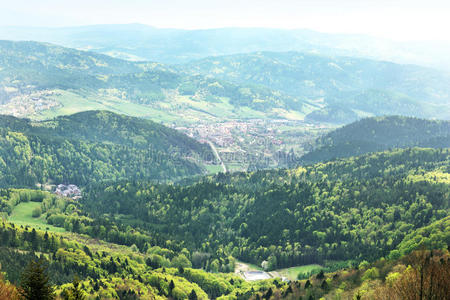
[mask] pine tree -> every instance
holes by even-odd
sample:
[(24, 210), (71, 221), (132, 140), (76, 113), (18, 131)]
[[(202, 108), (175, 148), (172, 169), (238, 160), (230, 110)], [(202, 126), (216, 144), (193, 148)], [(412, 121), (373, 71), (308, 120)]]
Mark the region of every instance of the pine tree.
[(195, 290), (192, 290), (188, 297), (189, 300), (197, 300), (198, 298), (196, 293)]
[(305, 284), (305, 289), (306, 289), (312, 286), (310, 280), (307, 280)]
[(323, 280), (322, 285), (321, 283), (321, 287), (323, 290), (327, 290), (328, 289), (328, 285), (326, 281), (327, 280)]
[(272, 288), (269, 288), (269, 289), (264, 296), (264, 299), (270, 299), (273, 294)]
[(325, 278), (324, 272), (322, 269), (316, 276), (316, 278), (320, 280)]
[(25, 270), (22, 275), (20, 293), (23, 299), (28, 300), (47, 300), (54, 299), (54, 293), (53, 288), (49, 282), (49, 278), (46, 267), (43, 262), (44, 261), (38, 260), (40, 261), (31, 261)]
[(169, 284), (169, 295), (173, 294), (172, 293), (172, 291), (175, 287), (175, 285), (173, 280), (171, 280)]

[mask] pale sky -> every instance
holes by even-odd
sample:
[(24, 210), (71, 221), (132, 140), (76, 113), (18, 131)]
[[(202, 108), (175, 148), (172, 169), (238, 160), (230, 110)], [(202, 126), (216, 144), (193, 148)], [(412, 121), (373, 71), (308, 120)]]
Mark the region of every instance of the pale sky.
[(433, 40), (450, 42), (450, 0), (240, 0), (128, 0), (0, 0), (0, 26), (38, 26), (51, 27), (106, 24), (140, 23), (165, 28), (183, 28), (188, 29), (230, 27), (261, 27), (299, 29), (305, 28), (330, 33), (360, 33), (397, 40)]

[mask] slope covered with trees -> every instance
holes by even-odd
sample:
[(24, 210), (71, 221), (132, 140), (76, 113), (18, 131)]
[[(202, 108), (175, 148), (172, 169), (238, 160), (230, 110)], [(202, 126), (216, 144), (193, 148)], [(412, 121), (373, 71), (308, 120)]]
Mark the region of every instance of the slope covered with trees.
[(144, 179), (165, 180), (203, 173), (202, 163), (209, 159), (213, 160), (213, 155), (208, 145), (199, 143), (176, 131), (150, 121), (119, 115), (104, 111), (91, 111), (68, 116), (60, 117), (49, 121), (37, 122), (6, 116), (0, 116), (0, 182), (1, 186), (33, 186), (38, 183), (71, 183), (83, 185), (89, 183), (107, 180), (134, 179)]
[[(447, 74), (431, 69), (410, 65), (401, 65), (382, 61), (378, 61), (348, 57), (328, 57), (296, 52), (259, 52), (248, 54), (237, 54), (228, 56), (212, 57), (190, 63), (180, 68), (191, 74), (198, 74), (207, 75), (237, 83), (259, 85), (269, 87), (295, 97), (301, 96), (306, 99), (314, 101), (321, 109), (308, 115), (307, 119), (314, 121), (326, 122), (347, 123), (365, 115), (379, 115), (396, 114), (420, 117), (428, 117), (448, 119), (450, 114), (448, 103), (450, 95), (449, 83), (450, 78)], [(341, 110), (342, 117), (335, 116), (337, 110)]]
[[(139, 113), (128, 108), (123, 104), (132, 103), (152, 114), (170, 115), (172, 109), (181, 114), (187, 108), (194, 108), (201, 116), (203, 110), (210, 114), (217, 114), (216, 118), (224, 118), (215, 112), (215, 104), (219, 103), (233, 114), (233, 108), (250, 108), (257, 111), (270, 112), (275, 108), (302, 110), (304, 102), (301, 97), (294, 97), (264, 86), (234, 83), (202, 75), (191, 75), (157, 63), (145, 62), (130, 62), (95, 53), (35, 42), (22, 42), (0, 41), (0, 104), (6, 105), (12, 101), (18, 101), (15, 107), (4, 107), (15, 114), (28, 114), (34, 117), (42, 110), (61, 108), (65, 101), (61, 91), (70, 92), (80, 104), (70, 103), (75, 111), (85, 110), (84, 106), (102, 106), (117, 111), (125, 110), (133, 114)], [(23, 112), (16, 107), (20, 105), (34, 108)], [(198, 101), (203, 105), (194, 105)], [(174, 107), (169, 109), (168, 105)]]
[(166, 66), (158, 63), (125, 61), (100, 54), (34, 42), (22, 42), (0, 41), (0, 108), (11, 114), (39, 117), (62, 113), (68, 109), (73, 112), (85, 110), (85, 106), (127, 112), (134, 115), (157, 116), (162, 119), (167, 118), (180, 122), (176, 116), (183, 116), (186, 110), (192, 110), (193, 117), (206, 116), (221, 120), (226, 116), (237, 118), (290, 118), (321, 122), (348, 123), (364, 116), (394, 114), (422, 117), (435, 117), (446, 119), (450, 115), (448, 103), (450, 92), (449, 87), (450, 77), (442, 72), (422, 67), (346, 57), (328, 57), (296, 52), (261, 52), (209, 58), (177, 66)]
[[(77, 220), (78, 229), (67, 221), (64, 225), (70, 233), (57, 233), (39, 230), (32, 225), (19, 225), (2, 221), (0, 225), (0, 236), (1, 240), (0, 259), (1, 271), (9, 282), (19, 285), (18, 289), (21, 294), (32, 294), (46, 288), (46, 294), (53, 294), (63, 298), (74, 293), (74, 283), (78, 283), (78, 293), (82, 293), (89, 299), (161, 299), (172, 298), (181, 300), (193, 296), (189, 299), (205, 299), (228, 295), (232, 297), (244, 294), (247, 299), (254, 290), (263, 290), (282, 286), (276, 278), (260, 282), (248, 283), (234, 274), (211, 274), (203, 270), (193, 269), (191, 261), (195, 261), (195, 255), (179, 245), (167, 243), (170, 249), (151, 245), (147, 243), (145, 251), (137, 248), (135, 244), (127, 247), (105, 242), (102, 235), (94, 232), (106, 232), (106, 221), (89, 219), (93, 223), (97, 222), (96, 228), (90, 228), (83, 236), (79, 233), (85, 230), (84, 221), (88, 219), (84, 214), (78, 202), (71, 199), (60, 197), (45, 191), (21, 189), (0, 189), (0, 198), (2, 217), (8, 217), (9, 211), (19, 204), (39, 203), (49, 222), (57, 222), (57, 218)], [(132, 243), (138, 240), (151, 240), (150, 236), (130, 228), (123, 230), (116, 228), (108, 228), (108, 232), (122, 237)], [(0, 296), (17, 294), (13, 285), (4, 283), (0, 276)]]
[(388, 116), (386, 117), (366, 118), (337, 129), (325, 135), (317, 140), (309, 153), (300, 158), (300, 163), (307, 164), (339, 158), (360, 155), (365, 153), (381, 151), (389, 149), (411, 147), (450, 148), (450, 121), (427, 120), (408, 117), (394, 116)]
[[(417, 149), (378, 153), (290, 170), (263, 171), (208, 177), (198, 182), (184, 185), (154, 185), (143, 182), (90, 186), (83, 201), (85, 209), (93, 215), (111, 214), (119, 222), (127, 222), (145, 230), (160, 241), (171, 239), (182, 241), (189, 249), (207, 253), (220, 253), (258, 264), (265, 260), (269, 261), (269, 268), (314, 263), (322, 263), (328, 260), (373, 260), (388, 254), (412, 231), (447, 216), (449, 207), (449, 150)], [(134, 221), (119, 215), (133, 215)]]
[[(440, 295), (445, 292), (439, 283), (446, 278), (440, 270), (443, 265), (440, 261), (447, 258), (450, 189), (449, 150), (414, 148), (377, 153), (287, 170), (260, 171), (251, 173), (221, 174), (199, 180), (187, 179), (177, 184), (153, 184), (147, 181), (125, 181), (114, 183), (93, 183), (87, 187), (82, 201), (65, 198), (44, 191), (21, 189), (0, 189), (0, 209), (3, 219), (9, 219), (18, 206), (39, 203), (42, 224), (18, 225), (5, 222), (0, 223), (0, 263), (7, 279), (21, 290), (20, 279), (29, 262), (40, 259), (47, 270), (55, 294), (64, 297), (73, 293), (76, 285), (88, 298), (195, 299), (217, 298), (228, 299), (269, 299), (309, 297), (354, 297), (399, 293), (389, 282), (405, 287), (419, 278), (422, 270), (427, 278), (423, 290)], [(260, 265), (263, 260), (267, 269), (313, 263), (322, 264), (328, 273), (320, 272), (307, 279), (286, 283), (276, 279), (248, 283), (236, 275), (217, 272), (232, 272), (235, 267), (235, 258)], [(427, 269), (420, 269), (420, 263), (430, 256), (429, 251), (421, 261), (414, 250), (424, 248), (433, 248), (433, 263), (427, 263)], [(0, 291), (14, 295), (15, 287), (0, 280)], [(50, 230), (62, 228), (63, 234), (39, 230), (42, 226)], [(404, 265), (413, 262), (411, 269)]]

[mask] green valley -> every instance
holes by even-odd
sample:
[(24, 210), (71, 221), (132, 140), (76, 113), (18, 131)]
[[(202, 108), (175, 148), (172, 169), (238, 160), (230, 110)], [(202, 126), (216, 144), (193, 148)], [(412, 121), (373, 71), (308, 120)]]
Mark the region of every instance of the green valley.
[[(450, 64), (443, 5), (407, 3), (376, 4), (323, 1), (239, 1), (132, 1), (74, 1), (7, 2), (0, 10), (0, 58), (0, 300), (140, 300), (450, 300)], [(285, 28), (307, 24), (345, 34), (323, 33), (305, 29), (250, 28), (258, 23)], [(128, 23), (140, 20), (163, 24), (167, 29)], [(72, 24), (89, 24), (107, 19), (121, 24), (76, 26)], [(431, 41), (406, 42), (419, 36)], [(231, 23), (233, 28), (210, 28)], [(396, 36), (396, 41), (373, 36)], [(182, 23), (185, 29), (171, 28)]]

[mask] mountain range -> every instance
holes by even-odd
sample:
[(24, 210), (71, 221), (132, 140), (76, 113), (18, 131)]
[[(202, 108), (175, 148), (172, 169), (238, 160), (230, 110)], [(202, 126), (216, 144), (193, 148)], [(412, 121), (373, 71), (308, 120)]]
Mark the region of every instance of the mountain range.
[(276, 53), (264, 52), (209, 58), (182, 65), (172, 66), (149, 62), (133, 62), (114, 58), (105, 55), (40, 43), (0, 41), (0, 100), (2, 112), (19, 116), (30, 116), (34, 118), (45, 118), (90, 109), (109, 109), (116, 112), (150, 118), (164, 122), (196, 122), (200, 120), (220, 121), (226, 119), (238, 119), (259, 118), (307, 120), (317, 122), (348, 123), (362, 117), (390, 114), (447, 119), (450, 115), (450, 77), (446, 73), (422, 67), (346, 57), (332, 58), (295, 52)]
[(439, 43), (427, 42), (396, 42), (364, 35), (331, 34), (302, 29), (289, 30), (264, 28), (226, 28), (195, 30), (190, 30), (158, 28), (141, 24), (112, 24), (88, 26), (55, 28), (23, 27), (0, 27), (0, 39), (17, 40), (32, 40), (53, 43), (68, 47), (94, 51), (125, 59), (136, 60), (155, 61), (171, 64), (185, 63), (210, 56), (215, 56), (262, 51), (297, 51), (328, 56), (350, 56), (391, 61), (403, 64), (416, 64), (450, 70), (450, 61), (447, 55), (450, 51), (450, 45), (443, 42)]
[(198, 30), (159, 29), (138, 24), (54, 28), (0, 27), (0, 68), (0, 299), (22, 299), (19, 294), (38, 291), (27, 299), (203, 299), (269, 300), (280, 299), (447, 299), (450, 294), (450, 64), (450, 46), (431, 43), (396, 43), (366, 36), (326, 34), (311, 31), (252, 28), (233, 28)]

